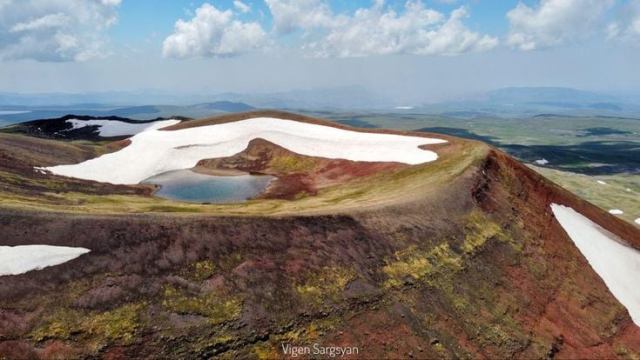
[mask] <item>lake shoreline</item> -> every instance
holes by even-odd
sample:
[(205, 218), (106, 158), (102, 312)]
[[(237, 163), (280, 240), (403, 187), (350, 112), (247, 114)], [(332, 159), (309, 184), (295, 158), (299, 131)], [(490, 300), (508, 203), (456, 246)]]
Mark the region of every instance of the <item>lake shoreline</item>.
[(208, 204), (219, 204), (245, 202), (258, 197), (265, 193), (273, 181), (278, 178), (269, 175), (259, 174), (253, 174), (237, 171), (209, 171), (204, 174), (193, 169), (185, 169), (183, 170), (176, 170), (157, 175), (143, 181), (140, 185), (150, 185), (154, 187), (153, 196), (173, 201)]

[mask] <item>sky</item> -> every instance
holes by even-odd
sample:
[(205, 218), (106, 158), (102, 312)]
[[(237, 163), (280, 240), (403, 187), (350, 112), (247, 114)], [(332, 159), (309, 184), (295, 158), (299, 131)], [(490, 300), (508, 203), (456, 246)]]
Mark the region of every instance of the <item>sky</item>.
[(640, 0), (386, 0), (216, 0), (202, 1), (180, 0), (0, 0), (0, 91), (21, 93), (137, 91), (157, 91), (181, 93), (266, 93), (302, 89), (358, 86), (399, 101), (414, 102), (438, 101), (508, 86), (561, 86), (600, 91), (638, 91), (640, 80)]

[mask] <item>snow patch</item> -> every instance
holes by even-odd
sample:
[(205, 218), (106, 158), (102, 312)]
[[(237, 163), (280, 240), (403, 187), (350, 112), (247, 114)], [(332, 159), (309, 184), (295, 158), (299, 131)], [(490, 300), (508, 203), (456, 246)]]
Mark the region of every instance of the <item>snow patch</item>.
[(549, 161), (543, 158), (544, 159), (534, 160), (535, 164), (540, 165), (546, 165), (550, 162)]
[(83, 128), (89, 126), (98, 126), (99, 136), (104, 137), (129, 136), (137, 134), (146, 131), (174, 125), (180, 122), (179, 120), (166, 120), (144, 123), (131, 123), (115, 120), (89, 120), (69, 119), (66, 122), (72, 125), (72, 129), (68, 129), (67, 131)]
[(557, 220), (596, 273), (601, 277), (614, 297), (626, 308), (635, 324), (640, 326), (640, 286), (638, 286), (638, 278), (640, 278), (640, 251), (625, 245), (621, 239), (571, 208), (562, 205), (552, 204), (551, 208)]
[(245, 150), (252, 139), (261, 138), (276, 144), (298, 154), (326, 158), (368, 162), (399, 162), (412, 165), (430, 162), (439, 158), (435, 152), (419, 149), (419, 145), (446, 143), (445, 140), (422, 137), (353, 131), (327, 126), (274, 118), (253, 118), (240, 121), (169, 131), (161, 131), (153, 129), (142, 132), (130, 138), (131, 144), (116, 152), (104, 155), (78, 164), (57, 166), (45, 168), (55, 174), (72, 177), (116, 184), (136, 184), (155, 175), (170, 171), (193, 168), (202, 159), (228, 157)]
[(607, 183), (606, 182), (601, 180), (597, 180), (597, 183), (602, 185), (606, 185)]
[(34, 270), (39, 270), (47, 267), (61, 264), (74, 259), (90, 251), (89, 249), (78, 247), (70, 247), (43, 245), (25, 245), (21, 246), (0, 246), (0, 276), (22, 274)]
[(637, 220), (636, 218), (634, 222), (639, 225), (640, 225), (640, 218), (637, 218)]
[(0, 115), (7, 115), (22, 114), (29, 113), (32, 111), (22, 111), (4, 110), (0, 110)]
[(625, 212), (619, 209), (612, 209), (608, 211), (610, 212), (609, 213), (613, 215), (623, 215), (624, 213)]

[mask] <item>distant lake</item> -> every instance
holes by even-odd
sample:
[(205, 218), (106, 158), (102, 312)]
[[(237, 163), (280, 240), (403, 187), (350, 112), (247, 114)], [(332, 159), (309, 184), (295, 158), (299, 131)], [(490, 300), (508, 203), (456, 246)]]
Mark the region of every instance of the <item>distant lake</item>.
[(275, 177), (259, 175), (221, 176), (215, 176), (196, 173), (190, 170), (176, 170), (157, 175), (147, 179), (143, 183), (153, 184), (161, 186), (155, 194), (156, 196), (179, 201), (194, 202), (201, 203), (205, 202), (216, 203), (233, 203), (242, 202), (258, 195), (265, 190), (268, 185)]

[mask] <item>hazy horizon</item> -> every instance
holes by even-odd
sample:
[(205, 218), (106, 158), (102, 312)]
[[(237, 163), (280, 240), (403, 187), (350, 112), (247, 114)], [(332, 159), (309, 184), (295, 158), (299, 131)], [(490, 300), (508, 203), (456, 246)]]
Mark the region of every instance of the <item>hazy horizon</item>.
[(348, 3), (322, 0), (180, 1), (159, 4), (151, 1), (105, 0), (88, 1), (76, 6), (67, 0), (41, 2), (0, 0), (0, 91), (15, 93), (74, 93), (158, 91), (175, 95), (235, 93), (254, 94), (283, 92), (300, 89), (323, 89), (356, 86), (399, 103), (427, 103), (454, 99), (504, 87), (566, 87), (599, 92), (639, 92), (640, 34), (640, 1), (578, 0), (505, 1), (498, 4), (475, 0), (403, 1), (356, 1)]

